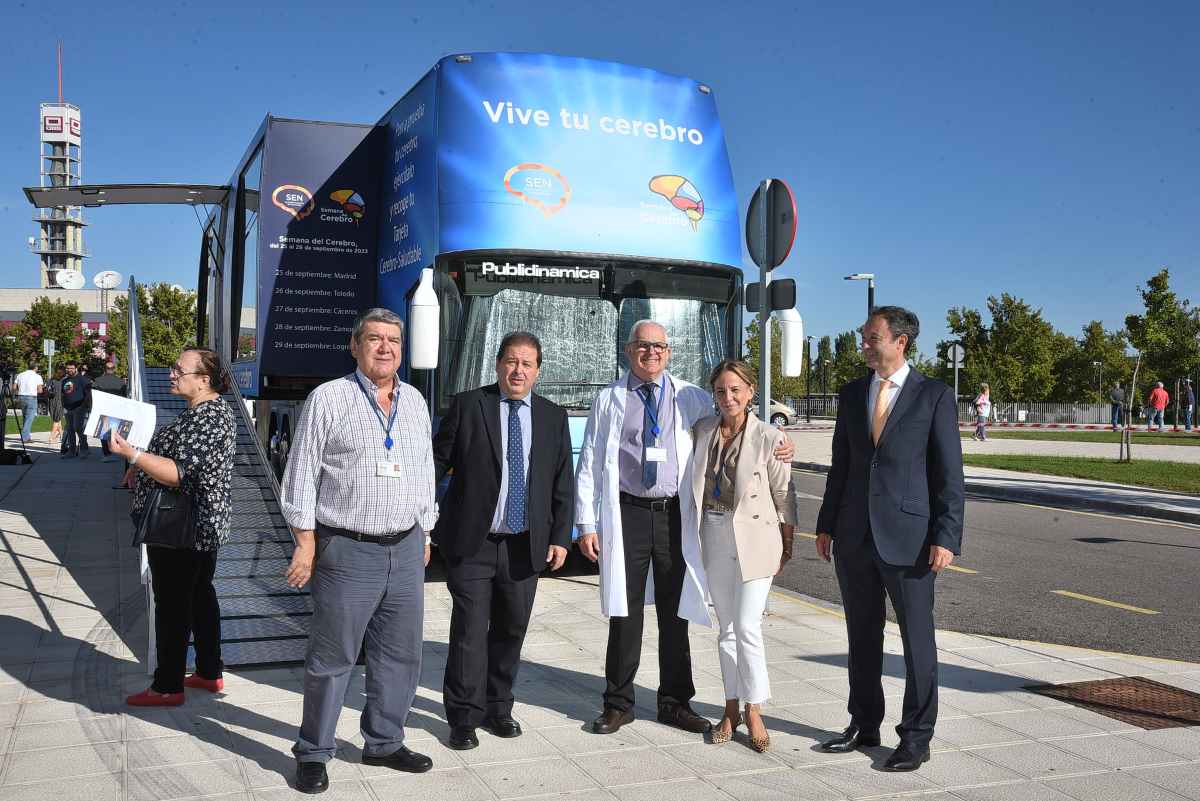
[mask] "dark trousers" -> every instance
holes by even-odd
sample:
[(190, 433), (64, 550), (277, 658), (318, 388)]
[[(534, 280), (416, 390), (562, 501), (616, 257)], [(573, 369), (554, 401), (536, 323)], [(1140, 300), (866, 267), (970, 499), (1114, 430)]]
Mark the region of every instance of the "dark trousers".
[(932, 737), (937, 714), (938, 670), (933, 611), (935, 573), (922, 561), (922, 567), (894, 566), (881, 561), (869, 532), (866, 538), (857, 543), (843, 537), (836, 539), (834, 547), (835, 567), (845, 611), (849, 643), (849, 712), (852, 723), (869, 732), (878, 729), (884, 717), (884, 695), (881, 682), (885, 617), (885, 595), (891, 599), (902, 635), (906, 677), (901, 721), (896, 730), (902, 741), (922, 747), (927, 745)]
[(64, 410), (64, 431), (61, 452), (75, 454), (88, 452), (88, 445), (85, 428), (90, 411), (82, 406), (77, 408)]
[(1122, 409), (1122, 404), (1118, 403), (1111, 403), (1111, 423), (1113, 428), (1117, 428), (1121, 425)]
[(150, 546), (147, 550), (153, 585), (157, 663), (152, 688), (159, 693), (183, 693), (183, 681), (186, 673), (189, 639), (194, 639), (196, 659), (196, 673), (207, 680), (221, 678), (223, 670), (220, 648), (220, 612), (213, 582), (218, 552), (204, 552), (186, 549), (172, 549)]
[(660, 681), (657, 696), (659, 706), (670, 703), (687, 704), (695, 694), (688, 636), (688, 622), (678, 616), (678, 606), (685, 570), (681, 546), (681, 525), (678, 502), (672, 502), (668, 509), (653, 510), (622, 501), (621, 508), (628, 616), (610, 618), (605, 670), (606, 676), (605, 707), (625, 711), (634, 707), (634, 684), (641, 656), (647, 575), (652, 568), (655, 591), (654, 600), (659, 630), (658, 647)]
[(452, 726), (479, 727), (486, 717), (511, 716), (514, 701), (513, 688), (518, 672), (520, 655), (535, 597), (538, 574), (533, 569), (534, 561), (527, 533), (513, 535), (492, 535), (487, 538), (478, 552), (470, 557), (447, 560), (447, 583), (453, 602), (443, 694), (448, 724)]

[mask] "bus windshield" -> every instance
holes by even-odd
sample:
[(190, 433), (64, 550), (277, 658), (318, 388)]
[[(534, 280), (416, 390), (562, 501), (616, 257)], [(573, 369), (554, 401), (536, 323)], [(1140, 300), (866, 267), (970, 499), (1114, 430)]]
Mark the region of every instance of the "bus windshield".
[[(495, 357), (501, 340), (506, 333), (522, 330), (536, 334), (543, 344), (543, 362), (535, 391), (568, 409), (587, 410), (599, 391), (630, 367), (622, 348), (636, 322), (650, 318), (665, 326), (671, 342), (670, 372), (681, 379), (704, 386), (713, 367), (730, 353), (737, 323), (729, 318), (737, 308), (728, 302), (734, 282), (729, 276), (722, 276), (723, 291), (677, 292), (678, 297), (638, 297), (625, 292), (604, 291), (590, 297), (559, 295), (521, 288), (504, 288), (492, 294), (463, 297), (449, 336), (444, 378), (445, 397), (495, 381)], [(712, 294), (723, 294), (727, 300), (718, 302)], [(646, 294), (643, 282), (639, 282), (639, 294)]]

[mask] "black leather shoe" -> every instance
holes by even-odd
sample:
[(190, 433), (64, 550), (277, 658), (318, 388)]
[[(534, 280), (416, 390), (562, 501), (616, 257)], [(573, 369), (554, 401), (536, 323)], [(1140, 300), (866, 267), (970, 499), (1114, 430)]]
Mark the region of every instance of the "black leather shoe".
[(871, 733), (866, 733), (856, 725), (851, 725), (845, 729), (841, 736), (823, 742), (820, 746), (821, 750), (831, 753), (847, 753), (862, 747), (880, 746), (881, 741), (878, 731)]
[(689, 732), (703, 734), (711, 729), (711, 721), (696, 714), (687, 704), (664, 704), (659, 707), (657, 718), (660, 722), (677, 727)]
[(474, 727), (465, 726), (452, 726), (448, 741), (448, 746), (455, 750), (469, 750), (478, 747), (479, 743)]
[(602, 714), (592, 724), (593, 731), (598, 734), (609, 734), (617, 732), (622, 726), (633, 722), (634, 716), (632, 710), (621, 711), (614, 708), (606, 708)]
[(925, 762), (931, 759), (928, 747), (919, 748), (902, 742), (885, 761), (883, 769), (888, 771), (899, 772), (915, 771)]
[(495, 717), (485, 718), (483, 722), (483, 727), (496, 737), (505, 738), (513, 738), (521, 736), (522, 732), (521, 725), (510, 716), (497, 716)]
[(316, 794), (321, 793), (328, 789), (329, 781), (325, 764), (317, 761), (298, 761), (297, 765), (295, 782), (297, 791), (308, 794)]
[(364, 754), (362, 760), (364, 764), (389, 767), (396, 770), (412, 773), (423, 773), (428, 771), (432, 768), (433, 762), (429, 757), (412, 751), (403, 746), (399, 750), (384, 756), (371, 756)]

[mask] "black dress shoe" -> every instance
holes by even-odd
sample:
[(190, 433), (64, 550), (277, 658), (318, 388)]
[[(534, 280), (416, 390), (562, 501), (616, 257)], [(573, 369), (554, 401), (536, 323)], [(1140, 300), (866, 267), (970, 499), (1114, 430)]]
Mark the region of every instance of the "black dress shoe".
[(592, 724), (593, 731), (598, 734), (609, 734), (617, 732), (622, 726), (633, 722), (634, 718), (632, 710), (618, 710), (614, 708), (606, 708), (602, 714)]
[(448, 746), (455, 750), (469, 750), (478, 747), (479, 743), (474, 727), (466, 726), (452, 726), (448, 741)]
[(323, 792), (328, 789), (329, 781), (324, 762), (312, 761), (298, 761), (296, 772), (296, 789), (300, 792), (308, 794), (315, 794)]
[(698, 715), (687, 704), (664, 704), (659, 707), (657, 718), (660, 722), (694, 733), (705, 733), (711, 729), (711, 722), (707, 719)]
[(820, 746), (821, 750), (831, 753), (847, 753), (863, 747), (879, 746), (881, 742), (878, 731), (867, 733), (856, 725), (851, 725), (845, 729), (841, 736), (823, 742)]
[(429, 757), (412, 751), (402, 745), (399, 750), (385, 756), (371, 756), (364, 753), (362, 760), (364, 764), (389, 767), (396, 770), (412, 773), (423, 773), (428, 771), (432, 768), (433, 762)]
[(496, 717), (485, 718), (483, 722), (483, 727), (496, 737), (505, 738), (513, 738), (521, 736), (522, 732), (521, 725), (510, 716), (494, 716)]
[(885, 761), (883, 769), (889, 771), (900, 772), (915, 771), (925, 762), (930, 761), (930, 752), (928, 747), (918, 747), (902, 742)]

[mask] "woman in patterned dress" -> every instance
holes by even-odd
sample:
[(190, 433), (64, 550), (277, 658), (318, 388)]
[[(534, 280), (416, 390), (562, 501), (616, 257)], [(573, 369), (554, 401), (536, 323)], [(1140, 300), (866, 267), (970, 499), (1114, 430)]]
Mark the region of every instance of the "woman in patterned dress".
[[(220, 647), (220, 612), (213, 582), (218, 550), (228, 537), (231, 508), (231, 485), (236, 435), (233, 411), (219, 395), (228, 390), (228, 378), (215, 351), (201, 348), (185, 348), (170, 370), (170, 392), (187, 400), (187, 409), (172, 423), (156, 432), (145, 452), (138, 451), (113, 430), (111, 452), (130, 461), (127, 481), (135, 477), (133, 512), (140, 513), (156, 484), (180, 488), (189, 498), (195, 511), (197, 530), (194, 548), (186, 550), (149, 546), (147, 550), (153, 585), (157, 663), (153, 682), (148, 689), (125, 699), (132, 706), (178, 706), (184, 702), (184, 687), (217, 692), (223, 689)], [(196, 673), (185, 677), (189, 634), (195, 640)]]

